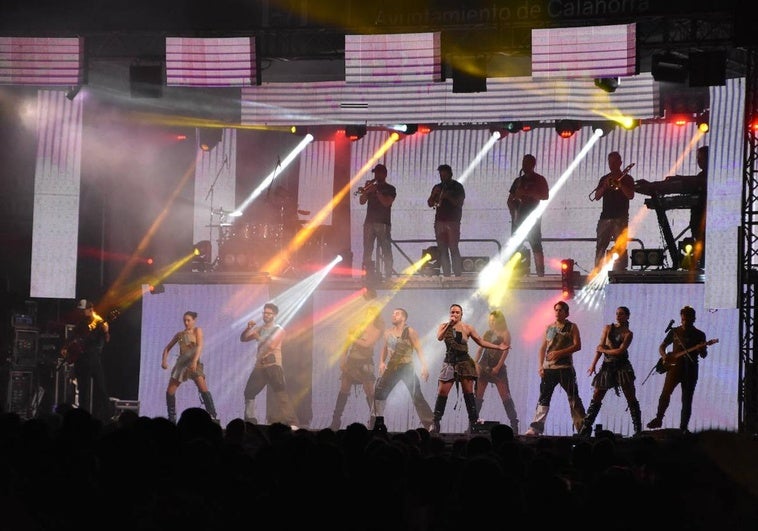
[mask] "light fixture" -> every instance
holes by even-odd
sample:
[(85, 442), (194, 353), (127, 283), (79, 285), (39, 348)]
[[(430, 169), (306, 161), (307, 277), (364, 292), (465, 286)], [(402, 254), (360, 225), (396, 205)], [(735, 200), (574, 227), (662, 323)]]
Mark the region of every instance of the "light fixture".
[(356, 141), (361, 139), (366, 135), (367, 129), (365, 125), (347, 125), (345, 128), (345, 135), (348, 140), (352, 141)]
[(469, 273), (477, 273), (482, 271), (486, 267), (489, 262), (489, 257), (485, 256), (463, 256), (462, 259), (462, 271)]
[(202, 240), (194, 244), (193, 249), (193, 257), (191, 261), (191, 271), (204, 272), (211, 270), (212, 246), (210, 240)]
[(599, 88), (608, 93), (614, 93), (620, 84), (620, 80), (617, 76), (612, 78), (595, 78), (594, 81), (595, 86)]
[(223, 129), (219, 127), (212, 128), (197, 128), (198, 142), (198, 146), (202, 151), (207, 152), (211, 150), (217, 146), (221, 140), (223, 135)]
[(683, 54), (672, 52), (652, 54), (651, 73), (655, 81), (662, 82), (683, 83), (688, 80), (689, 72), (689, 58)]
[(418, 130), (418, 124), (397, 124), (399, 125), (394, 125), (389, 128), (393, 130), (397, 131), (409, 136), (415, 134)]
[(561, 281), (562, 299), (567, 300), (573, 298), (574, 294), (574, 267), (575, 261), (572, 259), (563, 259), (561, 262)]
[(505, 126), (506, 130), (510, 133), (514, 133), (522, 131), (524, 129), (524, 125), (523, 122), (519, 121), (508, 121), (510, 122), (506, 122)]
[(65, 94), (66, 98), (71, 101), (73, 101), (81, 89), (81, 85), (75, 85), (77, 86), (73, 86), (69, 87)]
[(440, 252), (438, 246), (430, 246), (422, 250), (421, 254), (422, 260), (428, 255), (430, 259), (423, 263), (419, 273), (426, 276), (435, 276), (440, 274), (440, 266), (439, 262), (440, 256)]
[(500, 140), (504, 138), (509, 134), (506, 128), (502, 126), (491, 126), (489, 129), (490, 134), (493, 136), (497, 136), (497, 140)]
[(561, 138), (569, 138), (574, 135), (575, 132), (579, 130), (581, 126), (578, 121), (574, 120), (567, 119), (564, 119), (556, 121), (555, 128), (556, 131)]
[(696, 241), (693, 237), (686, 237), (678, 242), (678, 248), (680, 255), (680, 269), (692, 270), (697, 267), (697, 261), (695, 257)]
[(156, 282), (158, 283), (150, 284), (149, 287), (149, 291), (151, 295), (164, 293), (165, 291), (165, 286), (160, 282)]
[(630, 254), (631, 266), (634, 267), (638, 267), (641, 269), (646, 269), (649, 267), (659, 267), (663, 266), (664, 256), (664, 249), (633, 249)]
[(598, 134), (602, 137), (608, 136), (616, 127), (616, 123), (609, 121), (605, 121), (603, 122), (599, 122), (593, 125), (592, 130), (593, 128), (593, 133)]
[(706, 134), (709, 130), (709, 111), (704, 111), (699, 114), (696, 120), (697, 126), (699, 131)]

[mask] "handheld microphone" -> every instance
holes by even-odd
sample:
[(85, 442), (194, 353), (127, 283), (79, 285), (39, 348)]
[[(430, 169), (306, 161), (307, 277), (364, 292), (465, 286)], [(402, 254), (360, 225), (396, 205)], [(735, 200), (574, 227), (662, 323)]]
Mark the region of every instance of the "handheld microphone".
[(671, 319), (665, 331), (665, 333), (666, 333), (672, 329), (675, 322), (675, 320), (673, 319)]

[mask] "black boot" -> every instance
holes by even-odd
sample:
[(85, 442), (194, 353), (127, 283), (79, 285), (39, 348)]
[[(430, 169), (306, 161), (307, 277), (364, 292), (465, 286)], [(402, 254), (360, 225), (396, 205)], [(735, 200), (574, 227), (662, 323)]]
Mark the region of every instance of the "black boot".
[(632, 419), (634, 435), (640, 434), (642, 430), (641, 417), (641, 411), (640, 406), (638, 401), (634, 401), (629, 403), (629, 408)]
[(330, 427), (334, 431), (338, 431), (341, 425), (341, 417), (343, 413), (349, 394), (340, 392), (338, 394), (333, 414), (333, 418)]
[(448, 397), (444, 396), (438, 395), (436, 399), (435, 405), (433, 413), (433, 420), (432, 425), (430, 431), (433, 433), (440, 433), (440, 422), (444, 414)]
[(592, 432), (592, 428), (595, 420), (600, 410), (602, 403), (601, 401), (591, 400), (591, 401), (579, 432), (579, 435), (583, 437), (587, 437), (591, 436)]
[(200, 392), (201, 403), (202, 402), (207, 412), (208, 412), (212, 419), (217, 419), (217, 415), (215, 407), (212, 396), (210, 391)]
[(503, 404), (504, 408), (509, 420), (514, 435), (517, 435), (519, 432), (519, 422), (514, 402), (512, 398), (508, 398), (503, 400)]
[(482, 408), (484, 399), (476, 399), (475, 404), (476, 402), (476, 407), (477, 415), (480, 415), (481, 413)]
[(175, 424), (177, 419), (176, 418), (177, 414), (176, 407), (176, 399), (175, 395), (172, 395), (166, 392), (166, 398), (168, 418), (170, 422)]
[(477, 411), (475, 395), (472, 393), (464, 393), (463, 396), (467, 411), (468, 418), (469, 422), (469, 428), (468, 432), (472, 433), (475, 425), (478, 423), (479, 419)]

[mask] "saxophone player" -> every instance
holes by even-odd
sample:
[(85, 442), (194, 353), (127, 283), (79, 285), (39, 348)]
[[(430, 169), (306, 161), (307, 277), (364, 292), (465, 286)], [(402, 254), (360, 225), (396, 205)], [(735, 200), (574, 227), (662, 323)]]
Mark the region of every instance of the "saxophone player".
[(613, 271), (626, 271), (628, 262), (626, 242), (628, 238), (629, 210), (629, 205), (635, 194), (635, 184), (634, 179), (628, 172), (633, 164), (622, 170), (622, 158), (619, 152), (613, 151), (608, 154), (608, 164), (610, 172), (600, 178), (594, 194), (593, 200), (602, 200), (602, 208), (596, 228), (596, 245), (595, 270), (599, 271), (603, 265), (607, 248), (612, 239), (615, 243), (614, 250), (620, 255), (613, 265)]

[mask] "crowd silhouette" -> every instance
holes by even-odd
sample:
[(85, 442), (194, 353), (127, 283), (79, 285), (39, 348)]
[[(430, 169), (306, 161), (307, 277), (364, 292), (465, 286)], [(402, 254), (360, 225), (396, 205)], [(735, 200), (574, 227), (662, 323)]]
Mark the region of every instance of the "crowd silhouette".
[(284, 424), (256, 425), (237, 418), (223, 427), (202, 408), (185, 409), (175, 424), (162, 417), (148, 418), (126, 410), (104, 424), (84, 410), (71, 408), (43, 417), (24, 420), (15, 413), (0, 413), (0, 498), (4, 530), (66, 530), (93, 526), (134, 530), (200, 529), (211, 530), (270, 523), (281, 529), (329, 527), (338, 530), (456, 530), (471, 526), (494, 529), (525, 522), (532, 528), (553, 528), (573, 522), (585, 529), (637, 529), (654, 524), (663, 528), (753, 530), (758, 520), (758, 483), (753, 472), (758, 468), (758, 441), (751, 437), (717, 430), (669, 437), (638, 436), (624, 439), (604, 430), (591, 437), (515, 437), (509, 425), (496, 424), (489, 432), (457, 436), (431, 434), (423, 428), (396, 433), (373, 431), (356, 422), (339, 431), (296, 429)]

